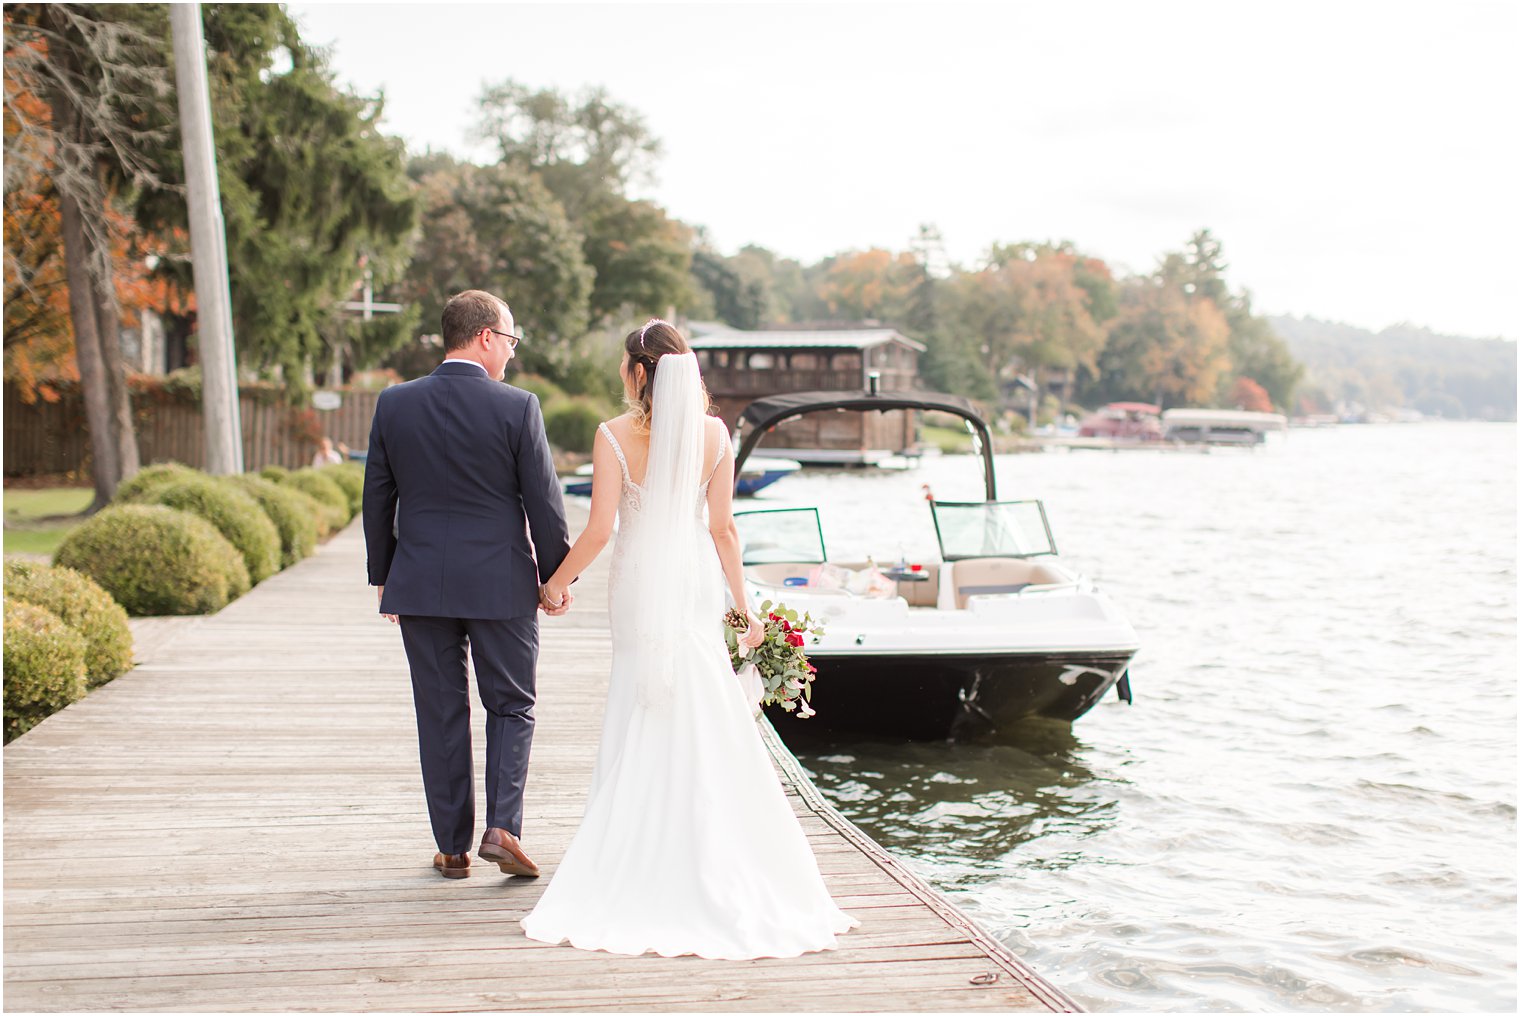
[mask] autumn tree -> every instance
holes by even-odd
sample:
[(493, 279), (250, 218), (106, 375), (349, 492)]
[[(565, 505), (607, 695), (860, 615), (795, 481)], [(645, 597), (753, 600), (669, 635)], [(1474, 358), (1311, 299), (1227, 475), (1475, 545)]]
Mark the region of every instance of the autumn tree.
[(944, 286), (940, 331), (943, 336), (961, 336), (964, 352), (977, 351), (982, 373), (1004, 392), (1021, 376), (1032, 376), (1042, 391), (1051, 370), (1095, 372), (1107, 333), (1094, 318), (1092, 289), (1107, 276), (1106, 265), (1082, 256), (1068, 245), (1020, 244), (994, 246), (982, 270), (956, 273)]
[(1251, 378), (1239, 375), (1234, 381), (1229, 401), (1236, 407), (1243, 410), (1261, 412), (1272, 412), (1273, 404), (1265, 389)]
[(1253, 313), (1249, 292), (1232, 292), (1224, 278), (1229, 266), (1224, 259), (1222, 243), (1207, 229), (1200, 229), (1191, 236), (1183, 251), (1165, 255), (1159, 273), (1189, 296), (1211, 300), (1224, 314), (1229, 325), (1229, 350), (1232, 369), (1222, 380), (1218, 400), (1230, 402), (1235, 378), (1247, 377), (1263, 386), (1274, 404), (1285, 407), (1291, 405), (1293, 390), (1303, 375), (1303, 368), (1294, 360), (1282, 338), (1275, 333), (1266, 319)]
[(96, 497), (91, 510), (107, 504), (119, 482), (137, 470), (139, 459), (121, 350), (121, 314), (117, 299), (108, 208), (114, 195), (136, 188), (153, 188), (162, 185), (154, 156), (162, 140), (161, 124), (170, 100), (170, 79), (151, 28), (162, 13), (125, 7), (54, 3), (8, 5), (5, 10), (6, 194), (46, 179), (56, 202), (70, 321), (91, 441), (91, 465)]
[(844, 253), (830, 260), (817, 291), (834, 319), (842, 321), (865, 321), (898, 322), (905, 316), (909, 299), (918, 271), (917, 265), (910, 253), (897, 254), (877, 247), (866, 251)]
[(1157, 276), (1133, 278), (1121, 289), (1118, 314), (1110, 324), (1106, 344), (1097, 364), (1102, 393), (1109, 399), (1139, 399), (1169, 406), (1210, 403), (1229, 367), (1227, 318), (1211, 300), (1185, 292), (1180, 284)]

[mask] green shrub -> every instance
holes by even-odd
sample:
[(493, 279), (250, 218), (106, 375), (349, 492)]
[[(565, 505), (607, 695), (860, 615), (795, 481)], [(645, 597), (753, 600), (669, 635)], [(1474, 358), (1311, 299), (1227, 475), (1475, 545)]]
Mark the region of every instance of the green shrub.
[(549, 442), (562, 451), (584, 453), (589, 453), (592, 449), (597, 428), (603, 417), (601, 412), (587, 400), (576, 399), (553, 405), (545, 411), (545, 426)]
[(125, 505), (106, 508), (74, 529), (61, 544), (53, 563), (85, 573), (99, 584), (132, 616), (213, 613), (249, 589), (250, 581), (242, 555), (210, 523), (190, 513), (159, 505)]
[(348, 500), (350, 516), (359, 512), (361, 508), (364, 482), (364, 466), (355, 461), (321, 467), (319, 471), (321, 476), (334, 482), (342, 489)]
[(251, 496), (207, 476), (156, 488), (142, 500), (148, 503), (159, 504), (191, 513), (211, 523), (242, 555), (251, 582), (255, 585), (279, 570), (281, 550), (280, 534), (274, 524)]
[(263, 468), (259, 475), (263, 478), (277, 483), (283, 481), (284, 478), (290, 474), (290, 470), (285, 467), (277, 465), (270, 465)]
[(7, 598), (3, 607), (4, 739), (7, 743), (33, 727), (43, 719), (82, 697), (85, 692), (85, 642), (82, 636), (45, 608)]
[(125, 611), (98, 584), (77, 571), (24, 561), (6, 561), (4, 565), (4, 584), (7, 597), (47, 609), (83, 637), (85, 645), (85, 662), (88, 684), (93, 687), (103, 684), (131, 668), (133, 660), (133, 641)]
[(533, 374), (523, 374), (510, 379), (510, 383), (514, 386), (530, 392), (538, 397), (541, 405), (545, 406), (566, 400), (566, 394), (560, 387), (542, 376)]
[(335, 531), (342, 528), (352, 518), (349, 499), (340, 486), (317, 469), (308, 467), (290, 473), (281, 483), (307, 494), (330, 510), (330, 530)]
[(113, 498), (114, 504), (141, 502), (150, 491), (162, 486), (192, 478), (205, 476), (206, 474), (176, 462), (151, 465), (143, 468), (119, 485)]
[(283, 486), (251, 473), (221, 478), (223, 482), (253, 497), (278, 530), (281, 548), (281, 567), (286, 567), (312, 554), (319, 536), (319, 525), (316, 517), (323, 509), (312, 499), (293, 488)]

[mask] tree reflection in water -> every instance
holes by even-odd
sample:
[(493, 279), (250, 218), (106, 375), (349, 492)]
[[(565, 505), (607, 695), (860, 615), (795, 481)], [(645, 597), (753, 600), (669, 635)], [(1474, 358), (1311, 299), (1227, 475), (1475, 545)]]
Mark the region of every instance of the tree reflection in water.
[(1106, 830), (1117, 819), (1119, 779), (1109, 772), (1099, 777), (1084, 761), (1090, 750), (1073, 734), (1069, 724), (1031, 720), (1002, 736), (1003, 743), (887, 742), (847, 739), (838, 735), (812, 735), (801, 723), (778, 725), (787, 744), (831, 803), (873, 838), (898, 855), (930, 865), (936, 882), (962, 886), (1006, 876), (1010, 867), (1031, 865), (1056, 870), (1077, 862), (1073, 843)]

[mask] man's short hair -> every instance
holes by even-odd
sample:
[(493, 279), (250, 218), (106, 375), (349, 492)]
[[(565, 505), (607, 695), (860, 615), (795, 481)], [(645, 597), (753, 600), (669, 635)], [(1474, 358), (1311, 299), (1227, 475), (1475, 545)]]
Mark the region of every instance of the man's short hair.
[(476, 335), (484, 328), (495, 328), (500, 323), (504, 302), (489, 293), (478, 290), (468, 290), (452, 296), (447, 302), (442, 313), (442, 334), (446, 350), (453, 351), (467, 347)]

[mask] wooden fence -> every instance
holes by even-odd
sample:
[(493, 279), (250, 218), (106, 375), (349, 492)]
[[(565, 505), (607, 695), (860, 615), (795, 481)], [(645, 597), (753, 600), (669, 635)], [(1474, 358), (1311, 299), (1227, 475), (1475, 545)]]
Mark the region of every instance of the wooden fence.
[[(245, 390), (240, 398), (244, 467), (251, 472), (272, 464), (294, 468), (310, 464), (320, 437), (325, 435), (355, 450), (365, 450), (378, 391), (342, 391), (342, 404), (334, 410), (295, 408), (274, 397), (266, 390)], [(82, 398), (77, 391), (66, 392), (55, 402), (24, 403), (15, 387), (7, 385), (4, 394), (4, 474), (9, 477), (87, 472), (91, 446)], [(134, 393), (133, 406), (141, 463), (175, 461), (199, 468), (204, 466), (204, 425), (200, 405), (157, 394)]]

